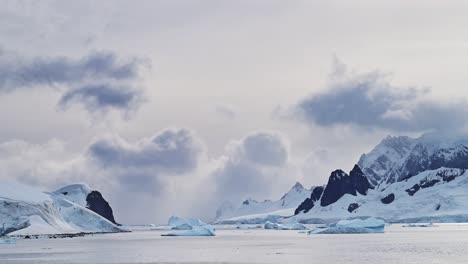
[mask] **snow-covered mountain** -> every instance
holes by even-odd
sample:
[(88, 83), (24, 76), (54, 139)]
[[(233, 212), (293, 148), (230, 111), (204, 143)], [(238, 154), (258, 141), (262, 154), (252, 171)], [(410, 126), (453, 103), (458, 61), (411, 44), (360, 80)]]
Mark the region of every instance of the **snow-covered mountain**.
[(427, 134), (415, 139), (407, 137), (387, 137), (370, 152), (361, 156), (360, 160), (348, 174), (340, 169), (332, 172), (326, 185), (314, 187), (310, 192), (310, 196), (299, 203), (293, 213), (287, 210), (280, 211), (266, 210), (260, 211), (253, 208), (244, 214), (238, 213), (236, 217), (229, 219), (239, 223), (243, 222), (254, 223), (269, 220), (277, 220), (283, 217), (293, 217), (304, 222), (326, 222), (349, 218), (373, 216), (396, 222), (440, 221), (447, 222), (468, 222), (468, 142), (467, 137)]
[(402, 181), (427, 170), (434, 170), (442, 167), (468, 169), (468, 138), (448, 135), (431, 134), (423, 135), (421, 138), (413, 139), (406, 137), (387, 137), (368, 154), (362, 155), (358, 163), (359, 166), (368, 177), (369, 181), (375, 186), (383, 188), (389, 184)]
[[(18, 234), (53, 234), (68, 233), (91, 232), (119, 232), (123, 230), (114, 223), (110, 220), (106, 219), (106, 215), (102, 216), (105, 212), (112, 211), (100, 194), (98, 198), (92, 198), (99, 192), (91, 190), (89, 186), (82, 184), (77, 184), (66, 186), (54, 192), (48, 193), (41, 192), (30, 187), (20, 184), (11, 182), (0, 184), (0, 218), (1, 230), (0, 235), (9, 233)], [(93, 207), (100, 210), (93, 211)], [(103, 205), (107, 204), (108, 208)]]
[(229, 202), (224, 202), (218, 209), (216, 213), (216, 222), (223, 223), (235, 222), (236, 217), (242, 217), (247, 215), (262, 214), (269, 213), (273, 215), (280, 214), (293, 214), (298, 204), (311, 195), (311, 191), (304, 188), (302, 184), (298, 182), (296, 182), (293, 187), (278, 200), (274, 201), (266, 200), (261, 202), (251, 199), (247, 199), (237, 208)]

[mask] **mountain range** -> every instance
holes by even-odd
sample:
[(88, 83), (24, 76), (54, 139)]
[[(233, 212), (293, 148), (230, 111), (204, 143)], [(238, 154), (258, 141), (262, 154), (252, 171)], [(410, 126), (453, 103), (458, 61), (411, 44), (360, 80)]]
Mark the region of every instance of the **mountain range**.
[(349, 173), (339, 169), (332, 172), (326, 184), (302, 190), (301, 193), (310, 195), (293, 206), (294, 201), (285, 208), (275, 207), (269, 208), (270, 204), (278, 204), (281, 200), (258, 203), (254, 206), (243, 205), (231, 214), (222, 214), (216, 219), (220, 223), (255, 223), (281, 219), (285, 217), (293, 217), (304, 223), (321, 223), (335, 221), (339, 219), (358, 218), (372, 216), (382, 218), (389, 222), (468, 222), (468, 139), (462, 136), (442, 135), (433, 133), (424, 135), (418, 138), (412, 138), (404, 136), (395, 137), (389, 136), (383, 140), (370, 152), (362, 155), (356, 164)]

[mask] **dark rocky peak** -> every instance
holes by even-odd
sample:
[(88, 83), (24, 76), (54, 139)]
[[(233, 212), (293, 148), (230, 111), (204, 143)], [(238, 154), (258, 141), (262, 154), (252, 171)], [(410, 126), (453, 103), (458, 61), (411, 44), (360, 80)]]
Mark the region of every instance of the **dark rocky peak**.
[(348, 194), (356, 196), (358, 191), (362, 195), (366, 195), (368, 190), (372, 188), (367, 178), (357, 164), (355, 165), (349, 176), (341, 170), (336, 170), (330, 175), (328, 183), (323, 193), (321, 200), (321, 206), (327, 206), (334, 203), (340, 199), (343, 195)]
[(312, 192), (310, 198), (305, 199), (295, 210), (295, 215), (299, 214), (301, 212), (307, 213), (308, 212), (315, 206), (315, 202), (319, 201), (322, 195), (324, 190), (324, 186), (317, 186), (312, 189)]
[(111, 222), (115, 224), (117, 224), (115, 220), (113, 215), (113, 211), (108, 202), (105, 200), (100, 192), (93, 190), (87, 195), (86, 200), (87, 203), (86, 208), (87, 208), (105, 218)]
[(339, 169), (332, 172), (329, 178), (329, 183), (332, 182), (341, 181), (345, 178), (350, 177), (345, 172)]
[(368, 190), (373, 188), (368, 179), (364, 174), (358, 165), (355, 165), (351, 171), (349, 175), (350, 175), (352, 185), (356, 188), (356, 191), (360, 193), (362, 195), (367, 195)]
[(244, 205), (254, 204), (258, 203), (256, 200), (250, 198), (246, 200), (241, 204)]

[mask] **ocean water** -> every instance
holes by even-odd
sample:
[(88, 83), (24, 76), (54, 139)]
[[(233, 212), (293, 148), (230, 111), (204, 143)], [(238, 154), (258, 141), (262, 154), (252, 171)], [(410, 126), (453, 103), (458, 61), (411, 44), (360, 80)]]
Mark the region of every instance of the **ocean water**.
[(384, 234), (309, 235), (293, 231), (261, 230), (256, 229), (248, 230), (237, 229), (229, 230), (217, 230), (217, 237), (160, 237), (165, 231), (139, 231), (128, 233), (97, 235), (73, 238), (18, 240), (17, 245), (0, 245), (0, 264), (85, 263), (208, 263), (283, 263), (341, 263), (404, 264), (419, 263), (468, 263), (468, 224), (442, 224), (436, 227), (403, 227), (396, 225), (388, 226)]

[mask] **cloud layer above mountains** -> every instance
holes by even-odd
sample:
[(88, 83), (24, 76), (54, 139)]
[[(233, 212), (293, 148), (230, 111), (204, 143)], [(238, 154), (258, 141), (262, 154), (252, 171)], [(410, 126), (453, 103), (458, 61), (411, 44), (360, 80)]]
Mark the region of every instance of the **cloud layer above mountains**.
[(410, 132), (441, 131), (458, 129), (467, 123), (467, 112), (461, 101), (452, 104), (430, 99), (430, 90), (395, 86), (389, 81), (387, 76), (379, 72), (374, 72), (363, 74), (348, 73), (344, 64), (337, 64), (328, 86), (321, 92), (309, 96), (299, 102), (295, 110), (300, 119), (308, 123), (322, 126), (345, 125), (352, 125), (365, 128), (377, 128), (400, 132)]

